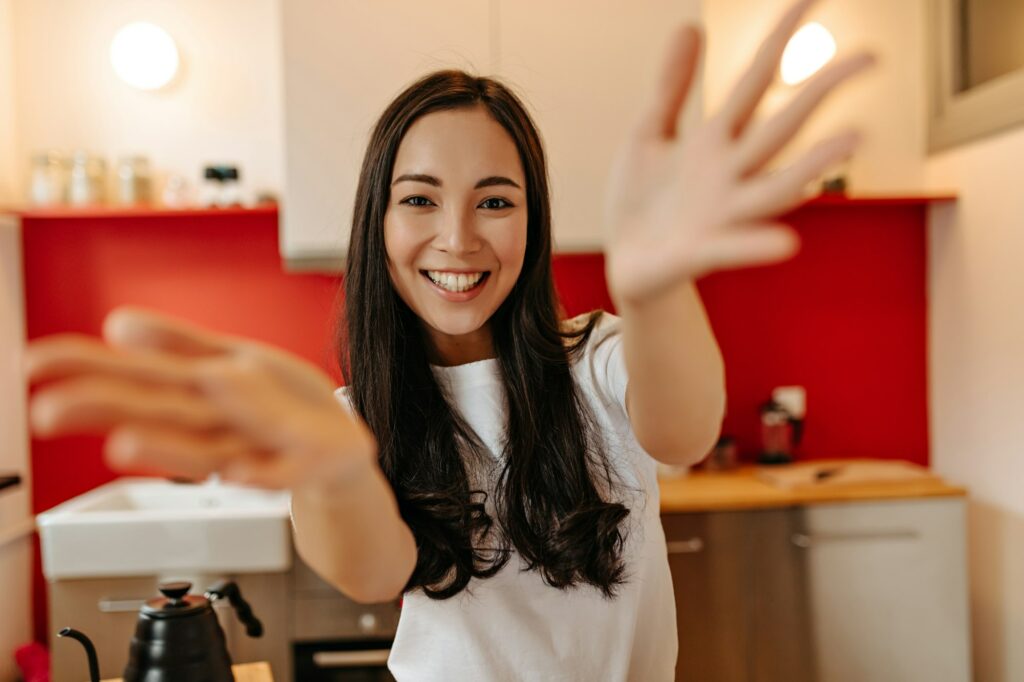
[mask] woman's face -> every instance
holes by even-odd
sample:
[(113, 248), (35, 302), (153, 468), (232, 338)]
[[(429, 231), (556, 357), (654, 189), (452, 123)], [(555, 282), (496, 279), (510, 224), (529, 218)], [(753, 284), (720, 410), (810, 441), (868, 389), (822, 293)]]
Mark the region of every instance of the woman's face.
[(434, 346), (435, 361), (453, 364), (491, 356), (488, 321), (513, 288), (522, 268), (527, 238), (526, 184), (520, 158), (512, 137), (481, 107), (435, 112), (419, 118), (408, 130), (399, 147), (392, 174), (389, 200), (384, 220), (384, 236), (391, 279), (399, 295), (422, 320)]

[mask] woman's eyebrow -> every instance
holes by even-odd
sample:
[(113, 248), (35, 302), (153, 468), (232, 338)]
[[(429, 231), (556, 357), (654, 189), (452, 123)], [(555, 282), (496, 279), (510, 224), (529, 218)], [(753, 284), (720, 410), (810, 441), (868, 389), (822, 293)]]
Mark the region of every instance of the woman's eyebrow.
[[(398, 177), (392, 182), (392, 186), (404, 181), (419, 182), (438, 187), (442, 186), (441, 180), (432, 175), (424, 174), (403, 174)], [(508, 177), (502, 176), (488, 176), (478, 181), (474, 187), (476, 189), (490, 186), (503, 185), (521, 189), (520, 185)]]

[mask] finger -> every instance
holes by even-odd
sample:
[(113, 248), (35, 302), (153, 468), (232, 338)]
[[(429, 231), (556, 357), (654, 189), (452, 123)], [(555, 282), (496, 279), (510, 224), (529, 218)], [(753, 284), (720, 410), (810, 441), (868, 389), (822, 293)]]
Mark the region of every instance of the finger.
[(862, 53), (835, 63), (820, 72), (802, 88), (800, 92), (784, 109), (762, 124), (751, 130), (741, 138), (738, 144), (734, 161), (738, 175), (744, 175), (756, 171), (775, 155), (796, 133), (825, 97), (846, 80), (875, 63), (873, 55)]
[(738, 135), (746, 125), (765, 92), (772, 82), (785, 47), (807, 10), (817, 0), (798, 0), (785, 13), (761, 45), (753, 61), (732, 91), (720, 113), (721, 121), (725, 124), (732, 135)]
[(734, 269), (753, 266), (773, 264), (787, 260), (797, 253), (800, 242), (798, 234), (789, 226), (779, 223), (753, 223), (732, 229), (719, 235), (702, 249), (701, 260), (706, 262), (705, 271)]
[(732, 204), (731, 215), (737, 221), (757, 221), (781, 214), (797, 206), (809, 197), (808, 184), (817, 178), (832, 165), (849, 158), (860, 142), (861, 136), (857, 131), (850, 130), (820, 142), (787, 167), (773, 173), (760, 175), (743, 183)]
[(104, 444), (104, 455), (108, 464), (116, 470), (144, 471), (152, 474), (200, 480), (221, 469), (231, 460), (250, 458), (255, 449), (252, 443), (234, 433), (208, 434), (192, 434), (167, 427), (137, 423), (128, 423), (117, 428), (110, 435)]
[(684, 25), (673, 33), (653, 102), (648, 112), (642, 117), (639, 127), (639, 134), (644, 137), (672, 140), (676, 137), (679, 116), (686, 100), (696, 72), (702, 40), (699, 29), (691, 25)]
[(103, 336), (111, 345), (122, 348), (153, 349), (189, 356), (215, 356), (230, 352), (246, 342), (246, 338), (213, 332), (185, 320), (135, 306), (120, 306), (108, 314), (103, 323)]
[(108, 315), (104, 323), (104, 335), (111, 344), (126, 349), (145, 349), (196, 357), (216, 357), (230, 354), (249, 353), (261, 360), (267, 370), (273, 373), (293, 390), (307, 396), (322, 395), (325, 390), (333, 390), (333, 383), (325, 373), (313, 364), (274, 346), (245, 337), (216, 333), (180, 319), (167, 316), (145, 309), (128, 306), (121, 306)]
[(31, 400), (29, 406), (29, 421), (35, 435), (42, 437), (54, 437), (73, 434), (101, 434), (126, 421), (173, 424), (179, 427), (197, 430), (212, 430), (226, 425), (224, 420), (214, 406), (196, 393), (177, 389), (150, 389), (134, 383), (106, 377), (90, 376), (67, 380), (37, 393)]
[(187, 364), (181, 360), (161, 353), (125, 353), (111, 348), (95, 337), (83, 334), (57, 334), (35, 340), (28, 344), (23, 359), (23, 371), (29, 384), (90, 373), (114, 375), (128, 379), (185, 387), (192, 383), (192, 377)]
[(263, 447), (274, 450), (285, 449), (310, 437), (310, 415), (314, 413), (307, 404), (293, 400), (291, 396), (281, 391), (274, 378), (256, 358), (249, 354), (243, 354), (238, 356), (201, 360), (196, 368), (196, 377), (204, 394), (242, 434)]

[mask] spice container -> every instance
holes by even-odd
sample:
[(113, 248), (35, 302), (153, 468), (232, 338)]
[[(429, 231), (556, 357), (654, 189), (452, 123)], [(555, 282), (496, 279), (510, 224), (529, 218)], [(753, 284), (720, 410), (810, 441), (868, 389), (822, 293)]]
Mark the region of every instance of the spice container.
[(38, 206), (51, 206), (65, 203), (67, 198), (68, 174), (66, 161), (58, 152), (50, 150), (38, 153), (32, 156), (30, 169), (29, 188), (29, 203)]
[(142, 156), (128, 156), (119, 158), (116, 173), (116, 202), (123, 205), (129, 205), (150, 203), (152, 199), (151, 192), (152, 183), (148, 159)]
[(70, 204), (79, 206), (86, 205), (95, 205), (104, 203), (106, 196), (106, 162), (101, 157), (90, 154), (84, 151), (76, 151), (73, 156), (69, 176), (68, 199)]

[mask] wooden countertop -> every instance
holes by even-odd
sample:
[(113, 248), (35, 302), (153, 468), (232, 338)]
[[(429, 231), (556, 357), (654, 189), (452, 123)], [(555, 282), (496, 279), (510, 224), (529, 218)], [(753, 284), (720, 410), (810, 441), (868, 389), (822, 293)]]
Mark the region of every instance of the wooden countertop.
[[(805, 463), (764, 467), (749, 465), (725, 472), (695, 471), (678, 478), (659, 478), (662, 513), (740, 510), (797, 506), (819, 503), (864, 501), (882, 499), (966, 496), (965, 488), (948, 484), (925, 468), (905, 462), (860, 459), (856, 460), (817, 460)], [(834, 475), (814, 483), (808, 482), (815, 477), (802, 475), (827, 470), (843, 474), (850, 472), (850, 476)], [(771, 484), (761, 477), (765, 474), (797, 482), (787, 488)]]
[[(265, 662), (241, 664), (231, 666), (236, 682), (273, 682), (271, 671), (269, 664)], [(112, 680), (108, 680), (104, 682), (122, 682), (120, 678)]]

